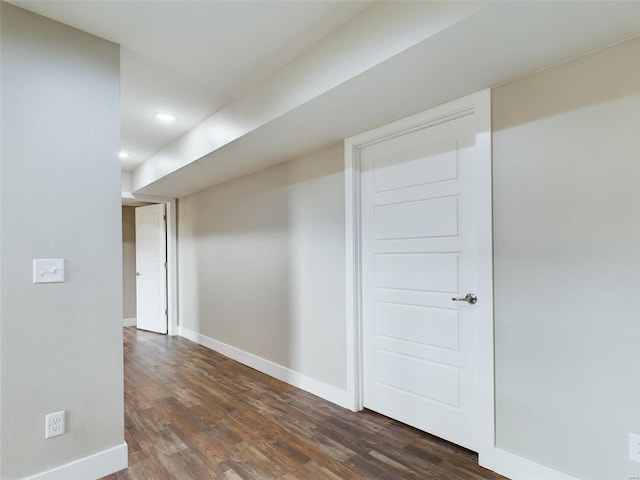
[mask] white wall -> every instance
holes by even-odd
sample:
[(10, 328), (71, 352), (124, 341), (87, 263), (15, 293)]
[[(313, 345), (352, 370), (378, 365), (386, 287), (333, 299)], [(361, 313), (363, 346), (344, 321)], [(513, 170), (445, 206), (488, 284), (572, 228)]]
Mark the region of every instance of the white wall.
[[(121, 224), (119, 146), (119, 46), (1, 2), (1, 111), (2, 135), (0, 171), (0, 359), (1, 477), (6, 480), (27, 477), (119, 446), (125, 454), (123, 424)], [(66, 283), (32, 285), (32, 258), (65, 258)], [(45, 414), (66, 409), (68, 434), (52, 439), (44, 440)], [(75, 478), (62, 473), (55, 478)], [(104, 466), (122, 468), (117, 462)]]
[(135, 207), (127, 206), (122, 206), (122, 245), (123, 267), (122, 271), (123, 281), (123, 311), (122, 315), (124, 319), (127, 319), (136, 317), (136, 283), (135, 232)]
[(626, 479), (640, 476), (640, 464), (628, 460), (627, 433), (640, 431), (640, 42), (638, 38), (497, 88), (493, 93), (494, 159), (496, 385), (497, 447), (585, 480)]
[(179, 200), (178, 210), (180, 326), (255, 355), (337, 388), (346, 389), (346, 367), (344, 249), (344, 168), (342, 146), (336, 145), (311, 156), (279, 165), (220, 185)]

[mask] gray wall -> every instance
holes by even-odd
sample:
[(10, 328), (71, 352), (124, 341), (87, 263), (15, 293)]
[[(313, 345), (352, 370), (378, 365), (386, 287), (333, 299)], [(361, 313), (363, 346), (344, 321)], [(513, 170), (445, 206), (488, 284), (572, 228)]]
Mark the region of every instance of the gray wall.
[(180, 319), (182, 327), (244, 350), (338, 388), (346, 388), (344, 217), (344, 165), (341, 145), (337, 145), (309, 157), (285, 163), (180, 199), (178, 206)]
[(122, 272), (123, 280), (123, 311), (122, 315), (124, 319), (136, 317), (136, 278), (135, 274), (136, 270), (135, 233), (135, 207), (127, 206), (122, 206), (122, 244), (123, 266)]
[(640, 42), (635, 39), (505, 85), (493, 91), (496, 380), (497, 446), (585, 480), (626, 479), (640, 474), (640, 464), (628, 460), (627, 433), (640, 431)]
[[(119, 143), (119, 46), (1, 2), (1, 109), (2, 139), (0, 169), (0, 382), (0, 434), (1, 478), (9, 480), (38, 473), (122, 444), (124, 440), (123, 423), (121, 233)], [(66, 283), (32, 285), (32, 258), (64, 258), (66, 262)], [(45, 413), (67, 410), (68, 434), (54, 439), (44, 440)]]

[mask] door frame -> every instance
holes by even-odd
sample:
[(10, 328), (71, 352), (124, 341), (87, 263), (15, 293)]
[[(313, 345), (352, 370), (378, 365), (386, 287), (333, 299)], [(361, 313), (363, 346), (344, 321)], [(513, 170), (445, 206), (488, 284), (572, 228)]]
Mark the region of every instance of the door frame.
[(345, 144), (345, 225), (346, 295), (347, 399), (353, 412), (364, 409), (363, 380), (362, 258), (361, 205), (361, 150), (370, 145), (471, 114), (475, 116), (476, 140), (474, 156), (479, 166), (477, 174), (481, 176), (479, 196), (482, 200), (478, 207), (476, 222), (478, 242), (480, 277), (487, 281), (479, 281), (477, 296), (488, 301), (478, 302), (478, 352), (479, 356), (476, 424), (479, 464), (492, 470), (494, 463), (495, 435), (493, 288), (492, 195), (491, 94), (490, 88), (392, 123), (346, 139)]
[(167, 218), (166, 222), (167, 236), (167, 310), (167, 335), (172, 336), (178, 335), (179, 331), (178, 306), (177, 265), (177, 199), (173, 198), (156, 196), (131, 194), (126, 199), (134, 199), (138, 201), (159, 204), (165, 204), (166, 214)]

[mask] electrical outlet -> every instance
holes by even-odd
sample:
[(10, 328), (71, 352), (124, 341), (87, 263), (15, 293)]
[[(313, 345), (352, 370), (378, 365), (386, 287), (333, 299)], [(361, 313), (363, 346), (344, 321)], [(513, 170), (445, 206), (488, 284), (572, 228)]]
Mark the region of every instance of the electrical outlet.
[(629, 458), (633, 461), (640, 462), (640, 435), (638, 434), (629, 433)]
[(46, 415), (46, 422), (45, 439), (47, 439), (65, 434), (66, 432), (65, 423), (66, 411), (61, 411), (59, 412), (51, 413)]

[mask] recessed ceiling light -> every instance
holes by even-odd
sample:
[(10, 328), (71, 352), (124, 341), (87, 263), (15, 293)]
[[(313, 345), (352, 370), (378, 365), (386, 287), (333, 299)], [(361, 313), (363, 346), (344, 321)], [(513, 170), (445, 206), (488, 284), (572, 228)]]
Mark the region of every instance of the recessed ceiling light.
[(122, 152), (119, 152), (118, 157), (123, 160), (129, 158), (130, 154), (124, 151), (120, 151)]
[(154, 114), (154, 117), (158, 120), (165, 123), (172, 123), (176, 121), (177, 120), (177, 116), (173, 114), (164, 112), (158, 112)]

